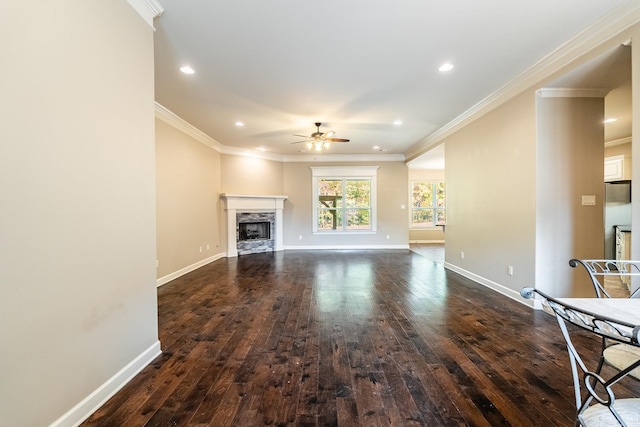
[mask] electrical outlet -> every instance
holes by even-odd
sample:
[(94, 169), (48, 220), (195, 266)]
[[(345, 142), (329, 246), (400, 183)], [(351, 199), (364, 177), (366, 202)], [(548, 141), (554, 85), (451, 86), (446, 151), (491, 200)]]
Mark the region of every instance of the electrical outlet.
[(465, 257), (464, 251), (461, 251), (460, 254), (461, 259), (464, 259)]
[(507, 272), (509, 276), (513, 276), (513, 266), (508, 265)]

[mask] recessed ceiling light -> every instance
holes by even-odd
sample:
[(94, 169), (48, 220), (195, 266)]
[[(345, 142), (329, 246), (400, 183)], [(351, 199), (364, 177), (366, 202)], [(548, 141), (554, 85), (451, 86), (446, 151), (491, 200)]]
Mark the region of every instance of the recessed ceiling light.
[(618, 120), (614, 118), (610, 118), (605, 120), (604, 119), (604, 123), (611, 123), (616, 121)]
[(454, 65), (450, 63), (445, 63), (439, 67), (439, 71), (444, 72), (452, 70), (454, 67)]
[(264, 152), (268, 150), (263, 146), (261, 146), (256, 149), (263, 152)]
[(194, 74), (195, 72), (193, 68), (187, 65), (180, 67), (180, 71), (186, 74)]
[(375, 150), (379, 150), (380, 148), (380, 147), (376, 145), (377, 146), (373, 146), (374, 151)]
[(403, 121), (401, 120), (397, 120), (392, 123), (396, 126), (399, 126), (403, 124)]
[(244, 127), (244, 123), (240, 121), (236, 121), (235, 124), (236, 127)]

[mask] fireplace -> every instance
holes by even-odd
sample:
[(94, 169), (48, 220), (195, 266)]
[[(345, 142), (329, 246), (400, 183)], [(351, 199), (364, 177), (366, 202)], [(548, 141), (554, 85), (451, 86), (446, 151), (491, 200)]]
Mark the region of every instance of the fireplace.
[(242, 255), (265, 252), (271, 252), (275, 250), (275, 243), (271, 236), (275, 234), (275, 212), (236, 212), (236, 248), (238, 255)]
[(225, 201), (225, 208), (227, 220), (227, 257), (263, 252), (283, 250), (284, 243), (283, 234), (283, 215), (284, 201), (288, 196), (262, 196), (221, 194), (221, 198)]
[(255, 240), (270, 240), (270, 236), (271, 222), (267, 221), (262, 222), (254, 222), (238, 223), (238, 241)]

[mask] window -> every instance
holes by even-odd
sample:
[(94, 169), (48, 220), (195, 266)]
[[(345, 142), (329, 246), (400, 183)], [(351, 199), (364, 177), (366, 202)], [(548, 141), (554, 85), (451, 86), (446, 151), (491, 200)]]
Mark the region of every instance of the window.
[(444, 225), (446, 220), (445, 211), (445, 186), (444, 182), (421, 181), (416, 181), (411, 184), (412, 207), (411, 212), (411, 228), (429, 228), (438, 225)]
[(314, 208), (313, 229), (314, 233), (370, 233), (376, 231), (376, 187), (377, 167), (312, 167)]

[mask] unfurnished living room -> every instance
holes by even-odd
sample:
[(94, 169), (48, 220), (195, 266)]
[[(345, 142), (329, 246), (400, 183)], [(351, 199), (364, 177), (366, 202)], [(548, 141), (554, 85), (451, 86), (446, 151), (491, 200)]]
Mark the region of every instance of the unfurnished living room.
[[(639, 414), (640, 318), (633, 264), (622, 264), (640, 251), (633, 229), (640, 217), (632, 202), (637, 199), (633, 130), (639, 126), (640, 84), (640, 3), (634, 0), (486, 0), (379, 2), (224, 2), (165, 0), (23, 1), (6, 3), (0, 23), (2, 78), (0, 269), (0, 424), (8, 426), (540, 426), (611, 425)], [(594, 279), (606, 275), (603, 290), (620, 298), (604, 298)], [(611, 355), (622, 348), (628, 363), (621, 368)], [(611, 264), (568, 262), (615, 258)]]

